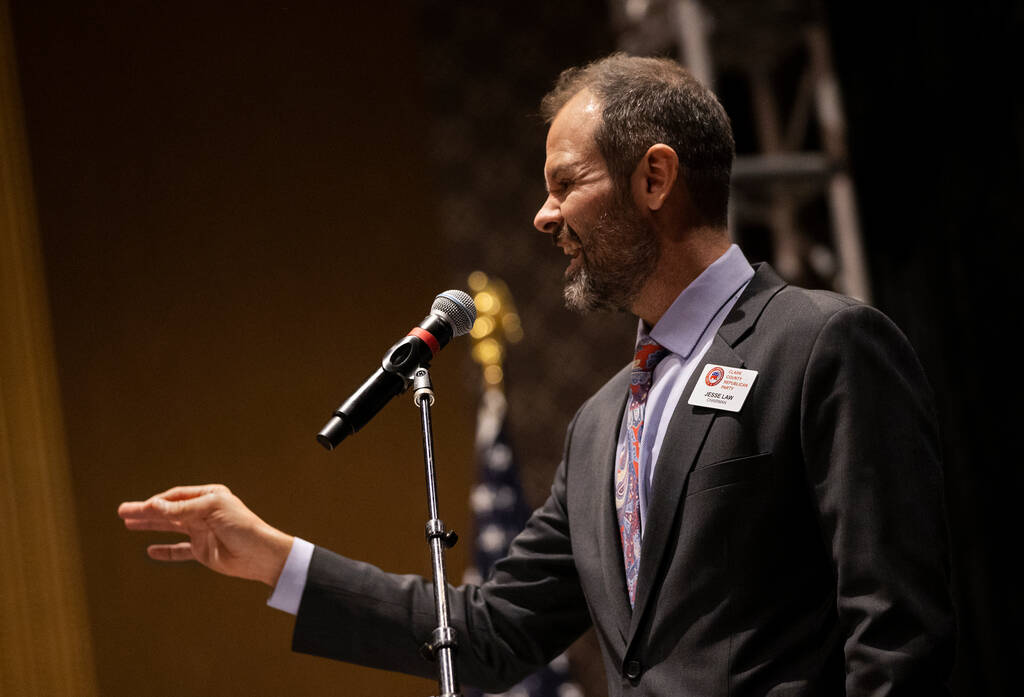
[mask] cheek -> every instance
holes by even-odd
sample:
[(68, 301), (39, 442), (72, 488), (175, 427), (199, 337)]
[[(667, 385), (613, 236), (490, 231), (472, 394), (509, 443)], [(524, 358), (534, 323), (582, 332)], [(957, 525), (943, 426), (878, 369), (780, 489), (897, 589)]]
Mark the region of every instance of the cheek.
[(592, 239), (591, 233), (599, 223), (599, 217), (596, 213), (596, 208), (592, 205), (578, 205), (583, 202), (573, 202), (573, 205), (563, 205), (562, 210), (563, 221), (569, 232), (575, 236), (578, 241), (585, 242)]

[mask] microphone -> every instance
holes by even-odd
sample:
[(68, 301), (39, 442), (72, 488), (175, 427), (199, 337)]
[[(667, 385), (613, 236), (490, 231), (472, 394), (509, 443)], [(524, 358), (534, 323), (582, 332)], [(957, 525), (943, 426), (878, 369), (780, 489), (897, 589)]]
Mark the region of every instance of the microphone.
[(454, 337), (468, 333), (476, 320), (476, 308), (472, 299), (467, 293), (459, 290), (448, 290), (436, 295), (429, 314), (403, 338), (391, 347), (384, 356), (381, 367), (372, 375), (344, 402), (335, 410), (331, 419), (317, 435), (317, 441), (328, 450), (333, 450), (343, 439), (356, 432), (372, 419), (390, 400), (407, 389), (417, 368), (429, 365), (429, 361)]

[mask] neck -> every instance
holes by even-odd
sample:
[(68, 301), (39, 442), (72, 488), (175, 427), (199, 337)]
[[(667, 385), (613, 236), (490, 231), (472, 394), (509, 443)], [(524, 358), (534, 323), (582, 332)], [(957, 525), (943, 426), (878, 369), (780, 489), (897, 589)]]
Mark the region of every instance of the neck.
[(653, 328), (682, 291), (686, 288), (709, 266), (728, 250), (731, 242), (725, 229), (701, 228), (675, 238), (662, 236), (658, 259), (654, 271), (639, 293), (631, 308), (632, 312)]

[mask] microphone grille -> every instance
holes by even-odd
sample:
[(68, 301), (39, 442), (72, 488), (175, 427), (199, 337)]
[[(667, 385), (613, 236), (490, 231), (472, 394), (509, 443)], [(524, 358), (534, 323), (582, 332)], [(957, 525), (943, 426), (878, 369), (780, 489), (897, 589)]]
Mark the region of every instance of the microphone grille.
[(437, 295), (431, 308), (431, 312), (441, 314), (448, 318), (452, 326), (454, 336), (462, 336), (471, 330), (476, 318), (476, 307), (470, 295), (460, 290), (447, 290)]

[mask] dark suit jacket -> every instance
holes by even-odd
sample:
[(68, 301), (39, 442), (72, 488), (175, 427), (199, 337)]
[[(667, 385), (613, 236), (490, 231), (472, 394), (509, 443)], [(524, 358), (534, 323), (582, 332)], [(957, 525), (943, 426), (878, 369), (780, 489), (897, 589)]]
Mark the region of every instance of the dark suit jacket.
[[(907, 340), (882, 313), (841, 296), (786, 286), (768, 266), (761, 266), (699, 363), (672, 418), (655, 471), (643, 541), (635, 610), (628, 606), (612, 490), (614, 450), (627, 391), (628, 366), (583, 405), (572, 421), (550, 495), (483, 586), (453, 589), (452, 614), (460, 639), (457, 667), (461, 682), (497, 691), (555, 656), (593, 622), (602, 649), (610, 693), (666, 696), (825, 695), (941, 695), (952, 661), (953, 620), (948, 590), (948, 553), (936, 428), (927, 383)], [(373, 666), (431, 676), (434, 669), (416, 654), (435, 626), (431, 586), (418, 577), (393, 575), (317, 548), (297, 619), (293, 647), (297, 650)], [(685, 404), (706, 363), (757, 370), (759, 374), (740, 413), (714, 411)]]

